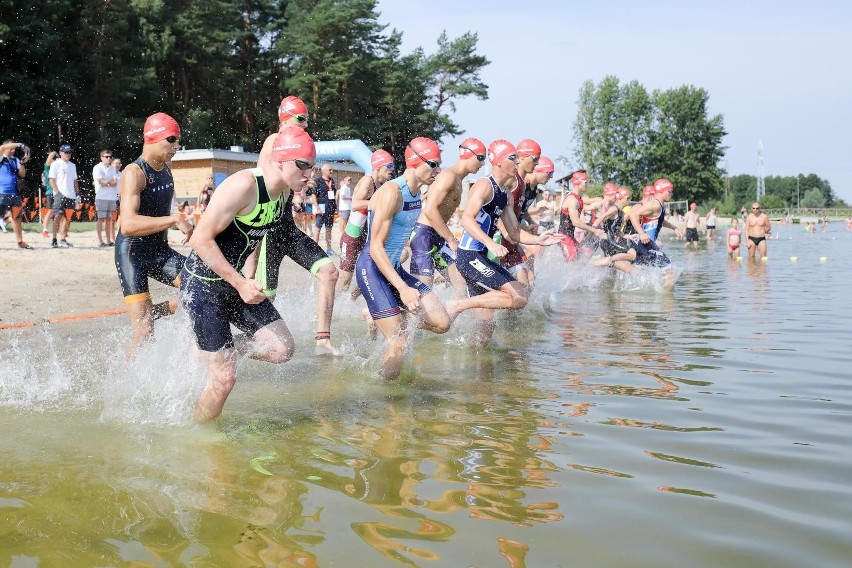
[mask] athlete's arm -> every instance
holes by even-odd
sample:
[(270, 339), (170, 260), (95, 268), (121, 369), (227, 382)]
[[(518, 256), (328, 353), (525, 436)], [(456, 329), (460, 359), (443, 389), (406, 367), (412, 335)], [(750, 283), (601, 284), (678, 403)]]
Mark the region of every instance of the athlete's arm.
[(220, 191), (214, 193), (190, 240), (189, 244), (204, 263), (219, 276), (234, 287), (245, 301), (252, 304), (260, 303), (266, 297), (257, 282), (242, 275), (228, 261), (215, 241), (215, 237), (227, 228), (236, 216), (250, 212), (256, 204), (256, 196), (254, 175), (249, 171), (244, 170), (227, 178), (220, 186)]
[(646, 214), (654, 212), (655, 207), (655, 203), (641, 203), (631, 207), (628, 216), (630, 222), (634, 228), (642, 243), (647, 244), (651, 240), (649, 235), (643, 229), (641, 221), (641, 217)]
[(423, 207), (423, 214), (429, 222), (430, 226), (444, 239), (453, 251), (456, 251), (458, 244), (457, 240), (448, 227), (441, 214), (439, 207), (453, 188), (455, 184), (455, 174), (449, 170), (438, 174), (435, 180), (429, 189), (428, 196)]
[(767, 234), (771, 233), (771, 224), (767, 214), (766, 216), (764, 213), (763, 223), (765, 230)]
[(138, 213), (141, 201), (141, 194), (147, 184), (144, 173), (137, 164), (131, 164), (124, 170), (121, 180), (120, 200), (121, 204), (120, 218), (122, 235), (133, 237), (142, 237), (157, 233), (177, 225), (184, 234), (191, 235), (192, 228), (186, 220), (181, 220), (177, 214), (160, 217), (155, 217), (140, 215)]
[(262, 162), (268, 162), (270, 158), (274, 141), (278, 133), (277, 132), (270, 135), (266, 138), (259, 154), (257, 164), (258, 168)]
[(370, 196), (370, 192), (373, 188), (373, 178), (369, 175), (365, 175), (357, 183), (352, 196), (351, 207), (353, 211), (363, 210), (368, 208)]
[(504, 230), (509, 238), (514, 242), (522, 244), (537, 245), (548, 245), (561, 241), (563, 237), (560, 235), (555, 235), (552, 231), (546, 232), (540, 235), (534, 235), (522, 229), (515, 215), (514, 210), (510, 203), (501, 215), (500, 222), (501, 230)]
[(602, 238), (606, 237), (605, 232), (600, 229), (587, 224), (582, 218), (579, 212), (578, 203), (576, 199), (572, 199), (568, 205), (569, 216), (574, 226), (577, 228), (583, 229), (596, 235)]
[(614, 206), (611, 206), (604, 212), (593, 222), (592, 226), (596, 227), (600, 227), (601, 224), (606, 220), (616, 215), (618, 209)]
[[(472, 237), (479, 242), (484, 244), (488, 251), (498, 258), (504, 257), (508, 252), (505, 247), (497, 243), (485, 233), (476, 221), (476, 217), (480, 212), (485, 203), (491, 200), (493, 196), (493, 189), (488, 178), (480, 178), (470, 189), (468, 199), (460, 221), (462, 228)], [(507, 208), (511, 207), (511, 203), (507, 203)]]

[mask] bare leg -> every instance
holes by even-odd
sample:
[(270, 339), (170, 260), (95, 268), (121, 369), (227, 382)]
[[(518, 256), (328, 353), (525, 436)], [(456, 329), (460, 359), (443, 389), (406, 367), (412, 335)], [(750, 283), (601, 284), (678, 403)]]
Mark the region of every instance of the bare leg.
[(316, 276), (318, 280), (317, 307), (317, 336), (315, 350), (315, 354), (327, 354), (340, 357), (340, 351), (331, 344), (330, 338), (319, 334), (330, 334), (331, 323), (334, 305), (335, 287), (338, 280), (338, 271), (332, 262), (322, 266), (317, 272)]
[(127, 304), (127, 311), (130, 318), (131, 326), (131, 340), (126, 350), (126, 360), (132, 360), (140, 346), (150, 338), (153, 332), (153, 306), (149, 296), (147, 298)]
[(505, 284), (498, 290), (494, 290), (480, 295), (451, 301), (447, 306), (451, 322), (462, 312), (468, 309), (484, 308), (489, 310), (500, 309), (509, 309), (516, 310), (524, 308), (527, 304), (529, 295), (529, 289), (519, 282), (513, 281)]
[(342, 293), (346, 292), (351, 284), (353, 273), (345, 271), (341, 269), (337, 272), (339, 272), (339, 276), (336, 284), (335, 291), (338, 293)]
[(232, 348), (228, 348), (215, 352), (209, 352), (205, 353), (208, 375), (208, 380), (196, 403), (193, 419), (197, 422), (207, 422), (214, 419), (220, 415), (225, 402), (234, 386), (236, 378), (236, 350)]
[(767, 249), (766, 240), (764, 240), (760, 242), (760, 243), (757, 247), (758, 250), (762, 258), (767, 256)]
[(496, 326), (494, 319), (494, 310), (478, 308), (474, 310), (474, 317), (476, 324), (476, 337), (474, 342), (476, 346), (483, 346), (487, 344), (493, 336), (493, 332)]
[(104, 243), (103, 237), (104, 219), (99, 216), (96, 222), (96, 231), (99, 243), (100, 244)]
[(111, 216), (106, 219), (106, 227), (107, 243), (115, 243), (115, 226), (113, 218)]
[(380, 330), (387, 341), (380, 375), (385, 380), (393, 380), (399, 376), (404, 361), (406, 348), (408, 343), (408, 334), (404, 327), (404, 322), (402, 314), (388, 318), (384, 318), (375, 321), (376, 327)]
[(421, 300), (421, 307), (417, 315), (419, 316), (418, 327), (425, 329), (434, 333), (442, 334), (448, 331), (451, 323), (449, 315), (444, 306), (434, 293), (427, 293)]

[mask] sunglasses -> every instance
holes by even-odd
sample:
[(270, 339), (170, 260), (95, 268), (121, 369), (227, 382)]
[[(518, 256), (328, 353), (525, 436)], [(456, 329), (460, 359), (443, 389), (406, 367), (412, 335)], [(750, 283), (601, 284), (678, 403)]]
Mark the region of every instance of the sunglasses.
[(518, 160), (518, 158), (517, 154), (513, 154), (509, 156), (505, 159), (515, 162), (519, 161)]
[(395, 164), (391, 163), (390, 163), (385, 166), (389, 171), (393, 171), (395, 168)]
[(293, 160), (297, 168), (303, 171), (309, 170), (313, 168), (313, 164), (311, 164), (308, 162), (302, 160), (296, 159)]
[(110, 155), (104, 155), (100, 157), (104, 158), (108, 159), (112, 159), (112, 156)]
[(170, 136), (165, 138), (165, 139), (169, 144), (173, 144), (179, 141), (180, 139), (179, 137), (175, 136)]
[(486, 158), (486, 155), (482, 154), (478, 154), (472, 149), (468, 147), (460, 146), (461, 149), (467, 150), (473, 153), (479, 162), (484, 162)]
[(750, 209), (755, 210), (760, 210), (760, 207), (753, 207)]
[(529, 157), (533, 158), (532, 159), (533, 163), (538, 163), (538, 162), (540, 158), (541, 157), (533, 155)]
[(434, 160), (429, 160), (425, 159), (422, 155), (413, 148), (409, 142), (408, 146), (417, 156), (421, 158), (428, 167), (433, 170), (437, 169), (442, 164)]

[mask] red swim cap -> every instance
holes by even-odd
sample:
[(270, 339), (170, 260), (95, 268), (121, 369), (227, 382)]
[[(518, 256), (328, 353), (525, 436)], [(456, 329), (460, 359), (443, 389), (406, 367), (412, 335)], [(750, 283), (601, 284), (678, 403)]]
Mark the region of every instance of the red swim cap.
[(525, 139), (518, 143), (516, 148), (518, 157), (523, 158), (529, 156), (541, 157), (541, 148), (538, 143), (531, 139)]
[(476, 138), (471, 137), (462, 141), (462, 142), (459, 146), (459, 155), (460, 159), (464, 159), (472, 157), (477, 154), (481, 156), (486, 155), (486, 148), (483, 142)]
[(180, 137), (181, 133), (180, 127), (174, 118), (164, 113), (155, 113), (147, 118), (143, 128), (143, 139), (145, 144), (150, 144), (158, 142), (172, 136)]
[(517, 151), (514, 145), (504, 139), (498, 139), (491, 142), (488, 148), (488, 154), (491, 164), (495, 166), (500, 164), (510, 156), (514, 155), (517, 156)]
[(652, 197), (655, 193), (655, 189), (654, 187), (649, 185), (644, 187), (642, 193), (642, 198), (644, 199), (650, 197)]
[(427, 160), (438, 162), (441, 160), (441, 152), (436, 142), (426, 137), (416, 137), (407, 146), (404, 153), (406, 166), (410, 168), (416, 167), (422, 164)]
[(374, 170), (383, 167), (387, 166), (389, 164), (394, 165), (394, 160), (390, 153), (382, 149), (379, 149), (374, 152), (371, 157), (371, 166)]
[(617, 195), (619, 191), (618, 187), (611, 183), (609, 183), (604, 186), (604, 195), (608, 197), (612, 197)]
[(282, 100), (278, 109), (278, 113), (279, 121), (282, 122), (292, 117), (300, 115), (308, 115), (308, 110), (306, 105), (299, 97), (293, 96), (288, 96)]
[(271, 155), (271, 159), (276, 162), (284, 162), (297, 159), (302, 160), (315, 160), (316, 156), (316, 150), (314, 142), (310, 135), (304, 129), (294, 126), (289, 126), (282, 131), (275, 137)]
[(588, 175), (583, 171), (575, 171), (571, 176), (571, 183), (574, 185), (579, 185), (583, 182), (588, 182)]
[(546, 156), (541, 156), (539, 160), (534, 169), (534, 173), (542, 172), (550, 174), (553, 174), (555, 168), (553, 163), (551, 159)]
[(630, 188), (629, 188), (625, 186), (620, 186), (617, 191), (618, 197), (620, 199), (626, 197), (630, 197), (632, 192), (631, 192)]
[(668, 191), (673, 191), (674, 185), (667, 179), (662, 178), (654, 181), (654, 187), (655, 193), (662, 193)]

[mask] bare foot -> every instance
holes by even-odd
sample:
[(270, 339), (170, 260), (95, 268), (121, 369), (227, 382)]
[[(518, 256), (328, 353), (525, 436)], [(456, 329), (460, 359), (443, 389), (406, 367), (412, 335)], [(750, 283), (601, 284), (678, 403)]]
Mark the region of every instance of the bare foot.
[(316, 341), (315, 352), (316, 355), (330, 355), (336, 357), (344, 355), (340, 351), (331, 344), (329, 339), (321, 339)]
[(675, 283), (675, 270), (669, 269), (664, 272), (662, 285), (665, 290), (673, 290)]
[(377, 327), (374, 322), (367, 308), (363, 308), (361, 312), (362, 317), (367, 321), (368, 325), (368, 336), (371, 341), (375, 341), (377, 338)]

